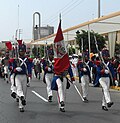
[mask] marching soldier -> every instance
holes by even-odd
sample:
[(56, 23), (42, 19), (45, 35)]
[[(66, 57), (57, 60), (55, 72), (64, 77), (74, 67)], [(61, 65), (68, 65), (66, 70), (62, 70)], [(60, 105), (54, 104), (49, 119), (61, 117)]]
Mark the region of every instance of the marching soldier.
[(25, 57), (26, 48), (25, 45), (23, 45), (23, 44), (19, 46), (19, 57), (14, 59), (10, 59), (9, 64), (9, 68), (11, 72), (11, 89), (12, 91), (11, 96), (14, 98), (16, 98), (17, 95), (19, 99), (19, 106), (20, 112), (24, 112), (24, 106), (26, 105), (26, 101), (27, 85), (27, 77), (31, 77), (32, 67), (32, 59)]
[(72, 61), (71, 59), (72, 63), (71, 61), (71, 66), (73, 73), (74, 76), (78, 76), (77, 64), (78, 62), (78, 55), (77, 54), (73, 54), (72, 57)]
[[(71, 67), (71, 66), (68, 68), (69, 69), (60, 74), (56, 74), (56, 72), (53, 78), (51, 86), (52, 90), (58, 91), (57, 92), (58, 100), (59, 108), (61, 112), (65, 112), (65, 108), (63, 107), (65, 107), (64, 96), (63, 85), (64, 77), (65, 79), (68, 74), (69, 73), (71, 80), (69, 80), (73, 83), (75, 81)], [(67, 89), (70, 87), (66, 87)], [(70, 82), (69, 85), (67, 86), (70, 86)]]
[(39, 56), (36, 56), (33, 60), (34, 68), (34, 72), (36, 79), (38, 76), (38, 66), (37, 66), (39, 62), (40, 64)]
[(34, 69), (35, 69), (36, 77), (38, 76), (39, 81), (40, 80), (42, 71), (41, 66), (41, 62), (40, 57), (37, 61), (37, 62)]
[(9, 55), (9, 51), (6, 51), (5, 56), (2, 60), (1, 62), (4, 69), (3, 70), (5, 82), (6, 80), (7, 84), (9, 80), (8, 79), (9, 74), (7, 73), (9, 73), (8, 69), (9, 59), (10, 59)]
[(48, 52), (48, 56), (47, 57), (49, 58), (44, 59), (43, 62), (44, 78), (44, 81), (46, 84), (48, 98), (48, 102), (52, 102), (52, 98), (53, 96), (51, 88), (51, 85), (54, 73), (53, 72), (53, 56), (54, 54), (52, 49), (49, 49)]
[(88, 51), (87, 51), (83, 53), (83, 58), (84, 60), (79, 61), (77, 67), (78, 65), (79, 77), (81, 80), (80, 79), (81, 84), (83, 97), (84, 101), (82, 102), (88, 102), (88, 92), (89, 84), (91, 81), (90, 70), (92, 66), (93, 68), (93, 63), (89, 60), (89, 56)]
[(97, 72), (99, 79), (98, 79), (100, 84), (102, 88), (103, 94), (102, 105), (102, 109), (106, 111), (108, 111), (108, 107), (109, 108), (113, 105), (113, 101), (112, 103), (111, 98), (109, 90), (110, 85), (110, 81), (111, 79), (112, 81), (115, 76), (113, 67), (111, 63), (110, 61), (109, 63), (109, 53), (107, 49), (103, 49), (102, 52), (102, 56), (104, 61), (102, 61), (98, 64), (97, 65)]

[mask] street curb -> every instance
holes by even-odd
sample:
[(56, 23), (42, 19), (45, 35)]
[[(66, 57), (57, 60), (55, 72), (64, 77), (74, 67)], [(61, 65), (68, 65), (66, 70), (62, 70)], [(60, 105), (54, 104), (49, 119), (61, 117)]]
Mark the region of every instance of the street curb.
[(119, 90), (120, 92), (120, 87), (115, 86), (111, 86), (111, 89)]

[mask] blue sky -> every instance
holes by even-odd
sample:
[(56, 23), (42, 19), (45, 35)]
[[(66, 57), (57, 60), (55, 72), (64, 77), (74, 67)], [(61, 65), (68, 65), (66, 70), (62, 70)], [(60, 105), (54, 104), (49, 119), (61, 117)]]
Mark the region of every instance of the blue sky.
[[(32, 30), (33, 16), (34, 12), (39, 12), (41, 15), (41, 26), (45, 26), (47, 25), (54, 26), (56, 31), (58, 24), (59, 17), (59, 13), (61, 13), (62, 17), (62, 27), (63, 31), (65, 29), (79, 24), (93, 19), (98, 17), (98, 0), (0, 0), (0, 41), (3, 40), (11, 40), (15, 34), (15, 32), (19, 25), (19, 27), (22, 31), (21, 38), (24, 39), (32, 39)], [(104, 15), (106, 15), (115, 12), (120, 11), (120, 0), (101, 0), (101, 16)], [(19, 4), (19, 8), (18, 6)], [(18, 11), (19, 9), (19, 13)], [(19, 23), (18, 22), (19, 19)]]

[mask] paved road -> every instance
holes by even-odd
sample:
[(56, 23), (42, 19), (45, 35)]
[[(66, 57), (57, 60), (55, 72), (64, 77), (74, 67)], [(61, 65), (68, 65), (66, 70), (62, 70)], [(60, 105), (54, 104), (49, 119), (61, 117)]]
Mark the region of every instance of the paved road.
[[(111, 96), (114, 103), (113, 107), (110, 108), (108, 112), (101, 110), (101, 101), (102, 95), (101, 88), (90, 87), (89, 90), (89, 103), (82, 103), (81, 99), (73, 86), (71, 86), (69, 90), (66, 91), (66, 102), (65, 100), (66, 107), (65, 105), (66, 112), (64, 113), (60, 112), (58, 106), (57, 101), (56, 92), (53, 93), (54, 97), (52, 103), (50, 103), (46, 102), (46, 97), (47, 97), (45, 85), (43, 82), (36, 79), (31, 80), (31, 87), (28, 88), (27, 95), (27, 104), (25, 108), (25, 112), (23, 113), (19, 112), (18, 105), (15, 100), (10, 97), (10, 83), (8, 84), (2, 79), (0, 79), (0, 123), (119, 123), (120, 121), (120, 91), (113, 90), (109, 90), (111, 91)], [(42, 99), (36, 95), (35, 94), (34, 92), (38, 93), (44, 99)], [(78, 82), (76, 87), (80, 88), (80, 84)]]

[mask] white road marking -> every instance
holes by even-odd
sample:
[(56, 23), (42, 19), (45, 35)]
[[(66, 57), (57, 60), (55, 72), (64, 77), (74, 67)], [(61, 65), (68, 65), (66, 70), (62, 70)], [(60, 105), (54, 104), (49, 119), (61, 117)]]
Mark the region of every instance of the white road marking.
[(44, 101), (47, 102), (49, 101), (36, 92), (32, 90), (33, 93)]

